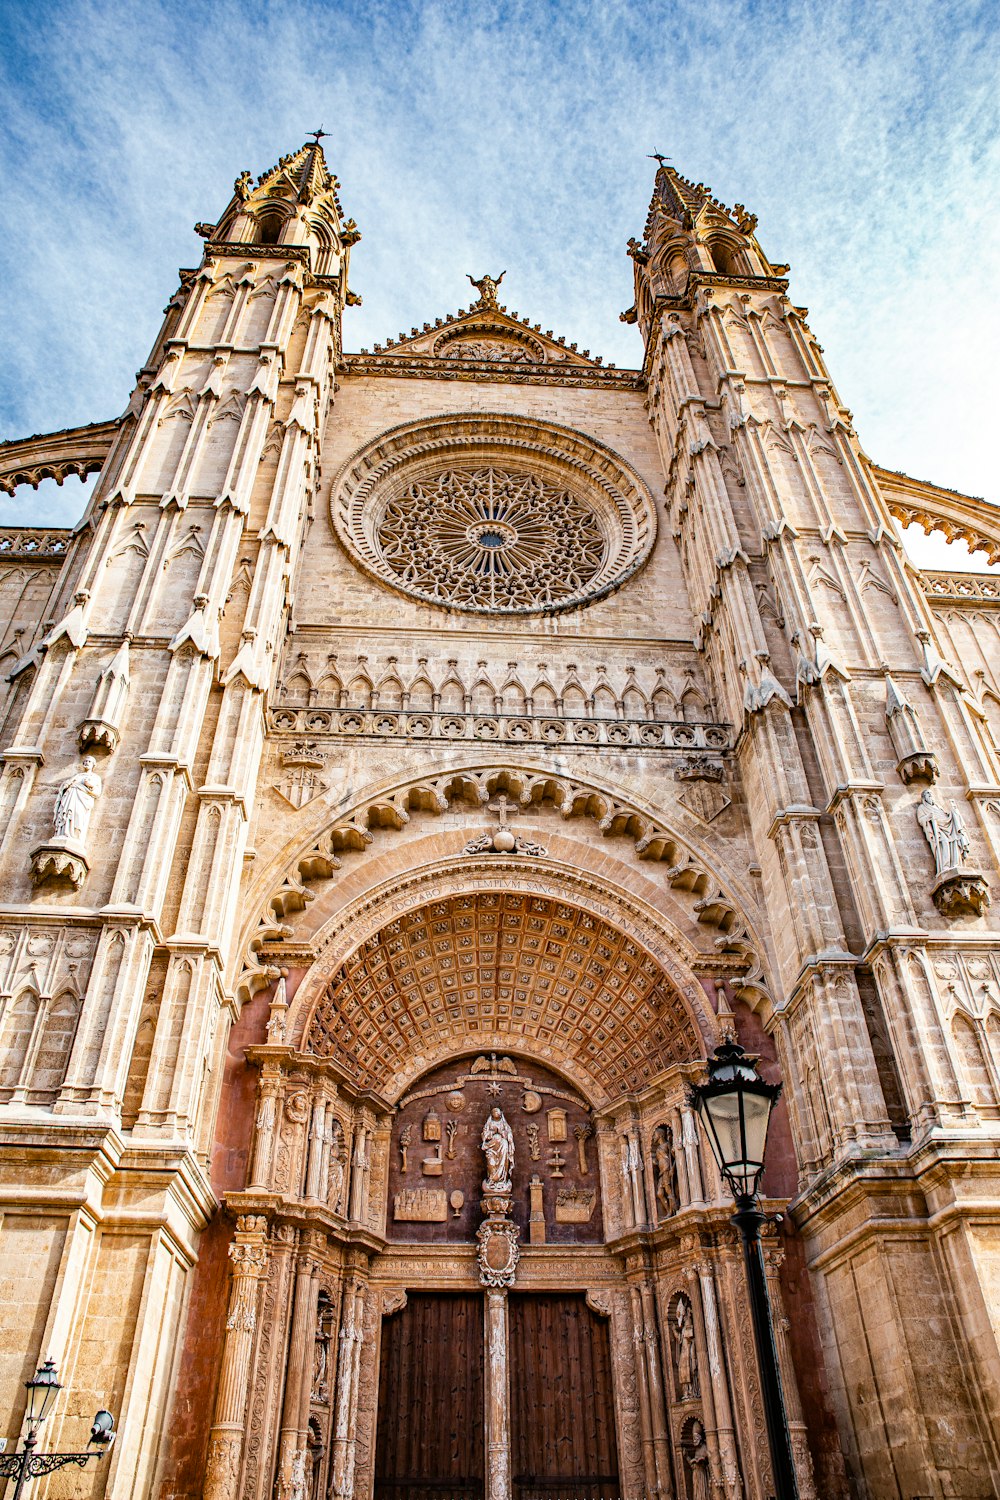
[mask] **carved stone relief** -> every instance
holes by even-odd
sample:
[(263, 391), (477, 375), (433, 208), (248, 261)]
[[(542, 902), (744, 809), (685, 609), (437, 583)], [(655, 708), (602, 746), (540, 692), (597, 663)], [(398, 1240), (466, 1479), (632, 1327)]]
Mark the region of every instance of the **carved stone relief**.
[[(540, 1213), (544, 1242), (536, 1228), (533, 1243), (597, 1243), (604, 1237), (598, 1175), (581, 1149), (540, 1148), (539, 1129), (531, 1115), (546, 1106), (578, 1144), (585, 1148), (593, 1129), (586, 1103), (544, 1067), (492, 1053), (441, 1067), (417, 1082), (399, 1103), (390, 1153), (388, 1234), (393, 1238), (451, 1244), (473, 1243), (480, 1220), (480, 1203), (501, 1196), (512, 1205), (505, 1213), (525, 1241), (531, 1241), (530, 1214)], [(421, 1153), (413, 1145), (430, 1119), (432, 1131), (452, 1126), (454, 1154), (434, 1155), (441, 1172), (428, 1182)], [(437, 1153), (441, 1141), (431, 1142)]]

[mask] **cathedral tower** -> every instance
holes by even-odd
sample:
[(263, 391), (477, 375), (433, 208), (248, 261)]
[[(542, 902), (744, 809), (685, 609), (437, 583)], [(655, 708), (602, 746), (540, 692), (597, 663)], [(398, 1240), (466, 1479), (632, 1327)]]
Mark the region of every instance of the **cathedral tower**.
[(359, 354), (342, 348), (354, 221), (346, 220), (317, 134), (255, 181), (245, 172), (177, 292), (124, 415), (113, 423), (0, 445), (0, 485), (101, 469), (85, 518), (74, 531), (0, 530), (0, 648), (6, 696), (0, 738), (0, 1243), (11, 1289), (0, 1397), (20, 1417), (22, 1381), (51, 1352), (68, 1391), (45, 1443), (84, 1446), (79, 1410), (108, 1405), (122, 1432), (108, 1464), (79, 1484), (129, 1500), (537, 1499), (576, 1494), (765, 1500), (772, 1487), (743, 1274), (726, 1198), (686, 1094), (719, 1038), (733, 1030), (785, 1089), (770, 1148), (766, 1199), (787, 1216), (765, 1247), (801, 1496), (985, 1496), (999, 1488), (1000, 964), (990, 902), (1000, 871), (1000, 687), (993, 578), (921, 573), (905, 558), (893, 520), (943, 528), (1000, 558), (1000, 525), (985, 504), (877, 468), (862, 449), (782, 267), (767, 260), (752, 218), (660, 162), (643, 242), (630, 241), (643, 369), (618, 370), (502, 304), (507, 274), (475, 274), (472, 305)]

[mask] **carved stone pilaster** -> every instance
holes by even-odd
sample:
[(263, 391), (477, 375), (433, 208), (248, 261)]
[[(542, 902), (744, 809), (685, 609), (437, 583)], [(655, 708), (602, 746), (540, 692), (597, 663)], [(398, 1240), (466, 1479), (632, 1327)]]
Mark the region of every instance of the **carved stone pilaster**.
[(714, 1269), (710, 1261), (702, 1259), (691, 1269), (699, 1290), (709, 1377), (716, 1422), (716, 1432), (723, 1487), (727, 1500), (741, 1500), (743, 1489), (739, 1468), (730, 1394), (723, 1351)]
[(235, 1500), (242, 1450), (244, 1423), (259, 1286), (267, 1268), (266, 1220), (260, 1216), (245, 1216), (237, 1220), (237, 1238), (228, 1250), (233, 1266), (228, 1315), (214, 1422), (210, 1438), (204, 1493), (205, 1500)]
[(345, 1293), (339, 1343), (336, 1405), (333, 1432), (331, 1461), (332, 1493), (339, 1497), (350, 1495), (353, 1486), (354, 1458), (357, 1418), (358, 1374), (365, 1313), (366, 1285), (360, 1278), (355, 1278)]
[(795, 1369), (788, 1340), (789, 1322), (785, 1314), (779, 1275), (780, 1267), (786, 1257), (782, 1245), (764, 1244), (763, 1249), (766, 1274), (772, 1310), (772, 1317), (784, 1396), (794, 1465), (798, 1482), (800, 1500), (818, 1500), (811, 1455)]

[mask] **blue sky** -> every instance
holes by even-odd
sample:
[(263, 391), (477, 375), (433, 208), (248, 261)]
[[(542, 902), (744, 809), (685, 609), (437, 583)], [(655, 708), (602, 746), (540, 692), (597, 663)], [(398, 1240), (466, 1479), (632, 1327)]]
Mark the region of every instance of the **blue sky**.
[[(5, 202), (0, 330), (0, 433), (8, 437), (106, 418), (122, 411), (182, 267), (199, 262), (193, 222), (218, 216), (244, 166), (257, 174), (321, 123), (345, 208), (364, 233), (352, 256), (352, 282), (365, 304), (346, 315), (345, 347), (358, 349), (469, 304), (468, 272), (507, 270), (506, 305), (623, 366), (640, 363), (639, 335), (617, 319), (633, 298), (627, 236), (641, 233), (654, 175), (647, 151), (666, 152), (687, 175), (758, 213), (760, 238), (771, 258), (792, 263), (792, 297), (805, 306), (867, 450), (879, 463), (998, 501), (993, 360), (999, 256), (995, 206), (1000, 158), (996, 79), (1000, 65), (996, 5), (969, 0), (771, 0), (665, 0), (341, 5), (302, 0), (195, 3), (7, 0), (0, 19), (0, 134)], [(0, 523), (69, 524), (82, 509), (81, 488), (67, 483), (0, 503)]]

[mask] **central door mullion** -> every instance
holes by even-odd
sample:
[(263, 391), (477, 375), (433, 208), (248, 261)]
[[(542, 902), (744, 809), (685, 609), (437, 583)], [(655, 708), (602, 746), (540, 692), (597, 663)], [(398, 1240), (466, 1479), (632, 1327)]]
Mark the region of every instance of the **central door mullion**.
[(487, 1500), (511, 1500), (510, 1368), (508, 1326), (508, 1300), (506, 1290), (488, 1289), (485, 1294), (484, 1306), (486, 1361), (485, 1404), (486, 1486)]

